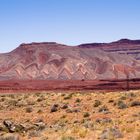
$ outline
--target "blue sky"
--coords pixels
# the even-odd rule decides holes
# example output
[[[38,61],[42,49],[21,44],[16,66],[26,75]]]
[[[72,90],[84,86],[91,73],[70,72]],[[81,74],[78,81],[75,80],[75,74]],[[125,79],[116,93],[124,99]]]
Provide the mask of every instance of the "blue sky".
[[[98,42],[110,42],[121,38],[140,39],[140,0],[0,0],[0,53],[4,52],[8,52],[12,50],[22,43],[36,42],[40,42],[44,41],[49,42],[51,41],[71,45],[75,45],[83,43]]]

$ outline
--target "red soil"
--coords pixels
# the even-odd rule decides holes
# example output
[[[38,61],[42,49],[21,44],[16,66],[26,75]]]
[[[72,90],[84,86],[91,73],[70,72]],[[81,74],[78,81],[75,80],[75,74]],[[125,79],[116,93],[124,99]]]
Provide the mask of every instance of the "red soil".
[[[124,90],[135,89],[139,89],[140,87],[140,79],[132,79],[128,81],[126,80],[82,80],[84,81],[80,80],[10,80],[0,81],[0,92],[10,92],[15,91],[19,92],[24,91],[33,91],[50,90],[87,90],[98,90],[109,91]]]

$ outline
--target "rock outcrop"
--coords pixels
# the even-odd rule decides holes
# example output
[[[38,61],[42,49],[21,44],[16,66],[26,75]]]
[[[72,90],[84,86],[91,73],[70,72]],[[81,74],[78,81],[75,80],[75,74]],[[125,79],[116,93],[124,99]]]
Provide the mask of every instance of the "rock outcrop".
[[[69,46],[55,43],[55,42],[32,43],[28,44],[22,44],[14,50],[8,53],[0,54],[0,80],[19,79],[30,79],[53,80],[68,80],[70,79],[75,80],[90,79],[88,80],[103,79],[107,79],[136,78],[140,78],[140,40],[133,40],[123,39],[118,41],[110,43],[98,43],[84,44],[77,46]]]

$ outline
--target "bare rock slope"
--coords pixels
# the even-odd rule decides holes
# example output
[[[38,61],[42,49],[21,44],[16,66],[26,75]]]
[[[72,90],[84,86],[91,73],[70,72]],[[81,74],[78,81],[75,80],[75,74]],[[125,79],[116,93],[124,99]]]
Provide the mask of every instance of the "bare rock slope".
[[[129,78],[140,78],[140,40],[133,40],[123,39],[116,42],[108,43],[100,43],[84,44],[77,46],[69,46],[55,43],[55,42],[32,43],[28,44],[22,44],[17,48],[11,52],[3,54],[0,54],[0,80],[17,79],[34,79],[61,80],[59,79],[66,80],[71,79],[75,80],[90,79],[88,80],[103,79],[111,79],[116,78],[114,79]]]

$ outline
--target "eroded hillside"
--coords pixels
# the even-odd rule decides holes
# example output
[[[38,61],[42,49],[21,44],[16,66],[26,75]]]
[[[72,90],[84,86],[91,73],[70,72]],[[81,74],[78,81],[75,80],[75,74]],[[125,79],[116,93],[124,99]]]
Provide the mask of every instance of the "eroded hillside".
[[[46,43],[40,43],[22,44],[16,49],[11,52],[4,54],[0,54],[0,80],[17,79],[41,79],[57,80],[55,79],[64,80],[70,80],[68,79],[77,80],[86,79],[90,80],[101,79],[111,79],[116,78],[114,79],[128,78],[126,77],[133,78],[140,78],[140,73],[139,50],[140,45],[139,41],[123,40],[119,40],[121,41],[110,43],[101,43],[85,44],[77,46],[68,46],[52,42]]]

